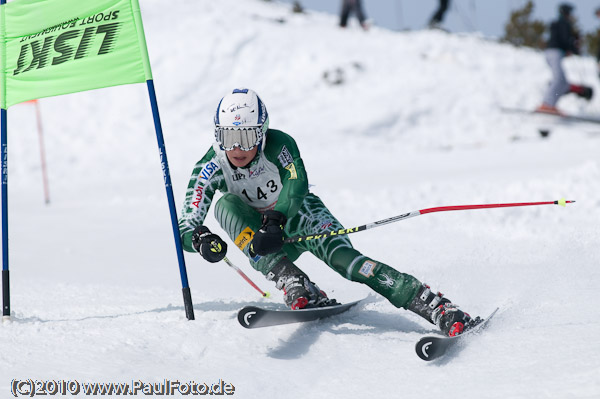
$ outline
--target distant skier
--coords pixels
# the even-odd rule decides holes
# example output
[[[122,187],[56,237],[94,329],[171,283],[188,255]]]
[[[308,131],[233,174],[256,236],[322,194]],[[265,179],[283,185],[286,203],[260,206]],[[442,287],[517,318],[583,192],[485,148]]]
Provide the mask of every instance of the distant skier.
[[[552,71],[552,80],[544,96],[543,102],[541,106],[537,108],[537,112],[543,112],[560,114],[560,111],[555,107],[561,96],[570,93],[574,93],[583,98],[590,100],[593,94],[592,87],[571,84],[567,81],[562,64],[563,57],[573,54],[579,54],[579,37],[574,28],[574,19],[572,15],[573,5],[567,3],[559,4],[559,18],[550,25],[550,36],[545,53],[546,60]]]
[[[361,0],[342,0],[342,6],[340,14],[340,26],[344,29],[347,25],[348,19],[350,14],[354,13],[359,22],[361,26],[364,30],[368,30],[368,25],[366,22],[366,17],[364,12],[362,6]]]
[[[447,11],[449,7],[450,0],[439,0],[439,4],[438,8],[434,14],[432,16],[429,22],[429,27],[432,28],[440,28],[445,14]]]
[[[323,239],[316,239],[284,244],[284,237],[315,234],[340,230],[344,228],[318,197],[309,191],[307,174],[295,140],[284,132],[269,128],[269,119],[266,107],[254,91],[247,89],[235,89],[220,100],[214,119],[216,141],[194,168],[189,183],[179,224],[183,246],[186,251],[197,252],[207,261],[213,263],[223,259],[227,251],[227,244],[203,224],[216,191],[224,194],[215,204],[214,213],[217,221],[233,242],[248,257],[252,267],[261,272],[283,292],[285,304],[294,310],[336,304],[293,263],[303,252],[308,251],[348,280],[365,284],[389,300],[394,306],[412,311],[438,326],[446,334],[451,336],[459,334],[478,322],[459,309],[440,293],[436,293],[412,276],[401,272],[354,249],[347,235],[336,235]]]

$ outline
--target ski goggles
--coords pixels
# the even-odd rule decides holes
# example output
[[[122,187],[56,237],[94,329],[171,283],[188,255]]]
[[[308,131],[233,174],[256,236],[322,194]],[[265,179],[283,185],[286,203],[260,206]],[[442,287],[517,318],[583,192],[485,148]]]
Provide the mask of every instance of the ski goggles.
[[[216,140],[224,150],[228,151],[232,150],[237,146],[244,151],[249,151],[259,144],[262,139],[262,127],[223,127],[217,126],[215,129],[215,134]]]

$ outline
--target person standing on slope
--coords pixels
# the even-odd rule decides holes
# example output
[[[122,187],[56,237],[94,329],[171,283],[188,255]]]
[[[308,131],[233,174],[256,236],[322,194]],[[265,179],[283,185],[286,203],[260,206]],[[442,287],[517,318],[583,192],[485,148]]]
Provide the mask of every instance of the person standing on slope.
[[[572,54],[579,54],[579,38],[574,28],[574,19],[572,13],[574,7],[570,4],[564,3],[559,6],[559,18],[550,25],[550,38],[544,51],[546,60],[552,71],[552,80],[544,96],[542,105],[537,108],[537,112],[542,112],[560,114],[560,111],[555,107],[561,96],[570,93],[574,93],[583,98],[590,100],[593,94],[592,88],[579,85],[569,84],[566,78],[562,64],[563,58]]]
[[[364,30],[368,30],[369,27],[366,21],[366,17],[362,5],[361,0],[342,0],[342,5],[340,13],[340,27],[346,28],[350,14],[355,13],[357,19]]]
[[[473,319],[440,293],[436,293],[412,276],[401,272],[354,249],[347,235],[336,235],[326,238],[284,244],[284,238],[297,235],[319,234],[343,229],[342,225],[330,212],[321,199],[309,191],[308,177],[295,140],[282,131],[269,128],[269,118],[265,105],[254,91],[247,89],[235,89],[222,98],[218,105],[214,119],[216,141],[194,168],[187,188],[183,210],[179,223],[183,247],[186,251],[199,253],[206,261],[213,263],[223,260],[227,251],[227,243],[203,224],[216,191],[224,193],[214,206],[215,218],[236,246],[248,257],[251,266],[276,284],[276,288],[283,291],[284,301],[292,310],[336,304],[293,263],[303,252],[308,251],[348,280],[365,284],[389,300],[394,306],[412,311],[438,326],[444,334],[451,336],[459,334],[479,322],[479,318]]]
[[[430,19],[428,26],[431,28],[440,28],[445,15],[449,7],[450,0],[439,0],[439,4],[437,9]]]

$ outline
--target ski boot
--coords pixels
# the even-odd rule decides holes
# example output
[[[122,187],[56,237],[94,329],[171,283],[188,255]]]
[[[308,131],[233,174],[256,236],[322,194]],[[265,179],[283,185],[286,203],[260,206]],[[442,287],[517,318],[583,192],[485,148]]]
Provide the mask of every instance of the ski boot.
[[[546,113],[561,116],[564,114],[554,106],[543,103],[543,104],[536,108],[535,112],[542,113]]]
[[[483,320],[478,317],[473,320],[470,315],[462,311],[448,299],[444,297],[441,293],[434,294],[427,285],[423,285],[407,309],[419,315],[434,324],[438,326],[444,335],[452,337],[461,334],[471,328],[478,324]]]
[[[593,88],[588,86],[578,85],[570,85],[569,87],[569,91],[570,93],[574,93],[578,96],[590,101],[593,96]]]
[[[311,282],[307,275],[286,258],[282,258],[271,270],[267,275],[268,280],[275,281],[277,289],[284,291],[284,303],[293,310],[318,307],[329,306],[333,305],[337,303],[335,299],[329,299],[325,293],[315,284]]]

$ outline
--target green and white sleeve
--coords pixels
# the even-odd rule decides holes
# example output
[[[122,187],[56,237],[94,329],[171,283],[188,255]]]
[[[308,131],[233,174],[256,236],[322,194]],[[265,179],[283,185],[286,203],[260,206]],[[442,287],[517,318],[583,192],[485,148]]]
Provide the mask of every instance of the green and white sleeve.
[[[214,150],[210,148],[203,158],[196,164],[191,175],[187,189],[181,217],[179,219],[179,227],[183,249],[190,252],[196,252],[192,245],[192,233],[196,227],[202,225],[204,221],[212,202],[213,197],[217,190],[224,192],[227,191],[223,173],[216,159]]]

